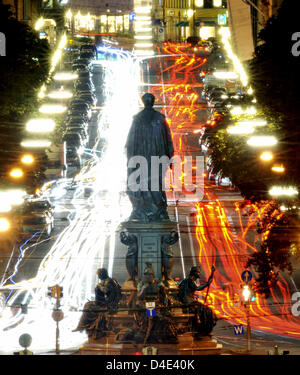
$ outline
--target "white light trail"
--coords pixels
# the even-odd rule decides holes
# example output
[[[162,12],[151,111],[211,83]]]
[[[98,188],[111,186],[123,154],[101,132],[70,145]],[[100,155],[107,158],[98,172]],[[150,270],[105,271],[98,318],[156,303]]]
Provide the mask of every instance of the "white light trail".
[[[89,184],[94,192],[89,201],[82,204],[83,185],[79,185],[72,201],[71,218],[70,223],[56,239],[49,252],[42,261],[35,277],[21,282],[1,285],[0,289],[10,290],[14,292],[7,301],[7,307],[1,312],[0,327],[0,351],[10,354],[16,350],[20,350],[19,338],[22,333],[29,333],[32,337],[32,344],[30,348],[35,353],[48,351],[55,349],[55,340],[56,324],[51,317],[54,306],[47,295],[48,287],[57,284],[63,287],[62,309],[64,313],[64,319],[59,323],[60,335],[60,349],[74,348],[82,344],[86,339],[86,334],[71,331],[78,325],[84,304],[89,299],[93,299],[96,282],[95,270],[103,266],[106,255],[105,248],[109,247],[108,262],[108,274],[113,275],[116,230],[120,223],[128,218],[131,208],[128,199],[123,192],[126,186],[126,157],[124,148],[132,117],[138,110],[138,102],[139,96],[138,89],[139,77],[138,62],[122,51],[119,52],[117,61],[105,61],[105,84],[106,100],[100,117],[99,128],[101,137],[106,139],[106,149],[100,161],[77,176],[76,181],[83,181],[87,176],[92,177],[93,182]],[[10,306],[28,303],[28,315],[21,314],[19,309],[11,309]],[[81,206],[77,204],[81,200]],[[93,205],[92,209],[89,204]]]

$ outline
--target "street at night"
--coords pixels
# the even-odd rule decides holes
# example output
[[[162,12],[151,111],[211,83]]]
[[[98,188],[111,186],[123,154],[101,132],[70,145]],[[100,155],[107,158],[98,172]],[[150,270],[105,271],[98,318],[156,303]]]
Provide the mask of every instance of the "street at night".
[[[296,14],[300,7],[286,0],[276,2],[231,0],[191,1],[108,1],[106,5],[91,1],[72,0],[64,2],[29,2],[32,14],[20,18],[18,7],[9,1],[0,2],[2,34],[7,41],[1,51],[0,151],[1,157],[0,213],[0,355],[5,356],[24,354],[60,356],[111,355],[118,361],[138,354],[175,355],[179,358],[203,356],[268,356],[295,357],[300,354],[300,291],[299,234],[300,224],[298,134],[300,99],[296,74],[300,62],[296,46],[298,35]],[[27,33],[32,42],[19,49],[12,45],[18,38],[12,27]],[[283,49],[274,51],[272,32]],[[163,171],[153,168],[161,162]]]

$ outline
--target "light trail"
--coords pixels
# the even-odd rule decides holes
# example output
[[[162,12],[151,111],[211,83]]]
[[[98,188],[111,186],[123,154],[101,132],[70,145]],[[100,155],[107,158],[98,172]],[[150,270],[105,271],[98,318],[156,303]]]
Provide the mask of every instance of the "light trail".
[[[49,252],[42,261],[35,277],[31,279],[12,284],[1,285],[2,290],[13,292],[1,314],[0,325],[0,351],[10,354],[15,350],[19,350],[18,340],[21,334],[28,333],[32,336],[31,350],[37,353],[55,349],[55,340],[56,324],[51,317],[54,304],[47,295],[48,287],[58,284],[63,287],[62,309],[65,317],[60,323],[60,350],[77,347],[87,339],[86,334],[71,331],[77,326],[84,303],[93,298],[96,280],[95,271],[104,264],[105,251],[108,245],[109,250],[108,273],[112,275],[114,265],[115,233],[117,226],[130,215],[130,204],[124,193],[126,186],[126,157],[124,148],[132,117],[138,111],[139,63],[126,52],[114,50],[115,59],[111,61],[102,61],[106,72],[104,85],[106,100],[103,105],[99,126],[99,136],[106,141],[106,147],[101,159],[90,168],[86,168],[75,178],[79,185],[71,202],[74,208],[71,222],[59,235]],[[76,204],[83,194],[86,177],[90,178],[89,186],[93,188],[93,193],[88,202],[94,206]],[[28,314],[21,314],[20,304],[28,304]],[[98,152],[96,143],[94,151],[96,161]]]
[[[271,202],[266,202],[259,207],[253,205],[239,206],[239,202],[235,202],[232,208],[236,211],[240,227],[233,232],[227,217],[227,209],[216,197],[209,185],[205,189],[206,194],[205,198],[209,201],[209,205],[204,202],[194,202],[197,213],[195,220],[196,228],[195,239],[198,246],[198,261],[206,278],[209,276],[213,263],[217,268],[208,299],[208,304],[215,312],[219,318],[228,320],[231,324],[241,324],[246,325],[246,314],[241,293],[241,274],[244,270],[247,259],[253,252],[257,252],[256,242],[261,241],[267,236],[271,228],[261,235],[252,236],[256,231],[256,222],[261,220],[270,207]],[[170,54],[169,58],[164,58],[165,69],[161,69],[154,58],[149,62],[157,72],[158,83],[150,88],[152,93],[159,98],[160,104],[165,111],[172,135],[175,147],[175,153],[181,156],[191,155],[201,149],[189,146],[187,138],[180,133],[179,129],[188,126],[191,131],[202,126],[196,119],[196,114],[200,107],[196,104],[199,93],[194,91],[198,86],[195,74],[199,73],[199,69],[205,68],[206,58],[191,56],[186,51],[186,46],[168,43],[164,46],[162,54]],[[297,338],[299,337],[299,317],[292,316],[291,309],[291,293],[285,275],[279,273],[279,280],[276,288],[271,288],[271,297],[267,299],[260,295],[255,295],[256,299],[251,304],[251,323],[252,329]],[[178,181],[173,184],[183,184],[183,175]],[[280,218],[279,212],[274,212],[274,217]],[[168,72],[169,79],[161,79]],[[252,274],[257,277],[255,270],[251,269]],[[203,300],[201,292],[198,299]],[[181,57],[173,56],[182,53]],[[252,212],[247,215],[248,209]]]

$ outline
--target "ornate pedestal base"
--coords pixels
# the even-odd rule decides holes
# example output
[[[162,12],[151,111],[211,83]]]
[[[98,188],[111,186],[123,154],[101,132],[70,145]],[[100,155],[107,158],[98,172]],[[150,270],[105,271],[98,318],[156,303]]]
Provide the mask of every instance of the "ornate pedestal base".
[[[105,337],[95,340],[91,338],[83,346],[79,348],[78,355],[133,355],[137,353],[143,353],[144,350],[150,347],[155,349],[157,355],[216,355],[221,354],[222,345],[218,344],[216,340],[212,339],[211,335],[201,337],[196,340],[190,332],[177,335],[178,342],[177,344],[171,343],[155,343],[138,344],[131,342],[127,342],[121,343],[116,340],[117,335],[112,333]],[[133,315],[126,312],[119,312],[112,316],[114,326],[127,328],[134,326],[134,320]],[[180,308],[174,312],[173,316],[174,320],[178,326],[187,324],[190,317],[188,314],[183,314]]]
[[[125,244],[129,246],[127,257],[127,268],[131,278],[139,281],[143,279],[143,273],[147,263],[151,263],[155,274],[155,280],[166,280],[171,273],[172,263],[172,254],[168,249],[169,245],[172,245],[178,241],[178,235],[176,231],[176,227],[177,223],[169,220],[165,220],[157,223],[142,223],[133,221],[123,222],[120,227],[121,235],[121,241]]]

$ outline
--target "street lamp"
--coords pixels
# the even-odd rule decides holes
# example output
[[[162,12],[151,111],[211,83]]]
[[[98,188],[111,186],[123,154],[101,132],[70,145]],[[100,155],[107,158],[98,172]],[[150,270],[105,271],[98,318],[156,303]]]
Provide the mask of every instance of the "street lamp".
[[[267,151],[266,151],[262,153],[261,152],[260,159],[264,161],[269,161],[273,159],[273,154],[271,152]]]
[[[224,71],[217,71],[212,74],[218,79],[226,79],[224,80],[231,79],[236,79],[238,78],[238,74],[234,72],[226,71],[222,72]]]
[[[10,171],[10,176],[17,179],[23,177],[23,171],[19,168],[15,168]]]
[[[275,165],[270,169],[274,172],[278,173],[282,173],[286,170],[285,169],[283,165]]]
[[[59,72],[61,73],[56,73],[53,77],[54,80],[59,81],[65,81],[74,80],[78,78],[78,74],[77,73],[65,72]]]
[[[1,201],[0,204],[0,212],[2,213],[6,213],[11,211],[11,207],[12,208],[10,203],[5,201]]]
[[[253,106],[248,107],[244,109],[240,106],[233,106],[230,112],[233,115],[238,115],[236,116],[243,115],[255,115],[257,112],[256,108]]]
[[[269,190],[269,194],[272,196],[291,196],[298,195],[298,190],[294,187],[290,186],[288,187],[278,186],[274,186]]]
[[[55,126],[55,122],[51,119],[41,119],[37,118],[39,119],[33,119],[27,122],[26,126],[26,130],[30,132],[49,132],[53,131]]]
[[[253,120],[249,121],[238,121],[237,123],[238,125],[247,126],[251,126],[255,127],[260,126],[265,126],[267,123],[267,121],[263,120]]]
[[[46,87],[45,84],[43,84],[40,89],[38,93],[38,97],[39,99],[43,99],[45,96]]]
[[[24,164],[29,165],[33,163],[34,161],[34,157],[32,155],[28,154],[24,155],[21,159],[21,162]]]
[[[250,351],[251,349],[251,335],[250,316],[250,302],[252,294],[252,291],[250,286],[247,283],[243,285],[242,290],[242,294],[244,301],[244,305],[246,309],[247,323],[247,350]]]
[[[273,136],[253,136],[249,138],[247,142],[250,146],[257,147],[272,146],[277,144],[277,139]]]
[[[74,95],[69,91],[59,90],[61,91],[54,91],[49,93],[48,96],[49,98],[54,99],[69,99]]]
[[[39,108],[39,112],[49,114],[56,114],[65,112],[67,108],[64,106],[60,105],[56,105],[44,104]]]
[[[11,206],[22,204],[24,201],[24,196],[26,195],[26,191],[19,189],[11,189],[13,190],[0,191],[0,212],[8,212],[11,210]]]
[[[51,144],[51,142],[47,140],[26,140],[21,142],[21,146],[27,148],[42,148],[49,147]]]
[[[0,218],[0,232],[4,232],[8,231],[10,227],[10,223],[8,219],[6,218],[2,218],[4,217]]]
[[[231,126],[227,128],[227,132],[230,134],[249,134],[253,133],[255,129],[253,127],[249,126],[241,126],[237,125],[235,126]]]

